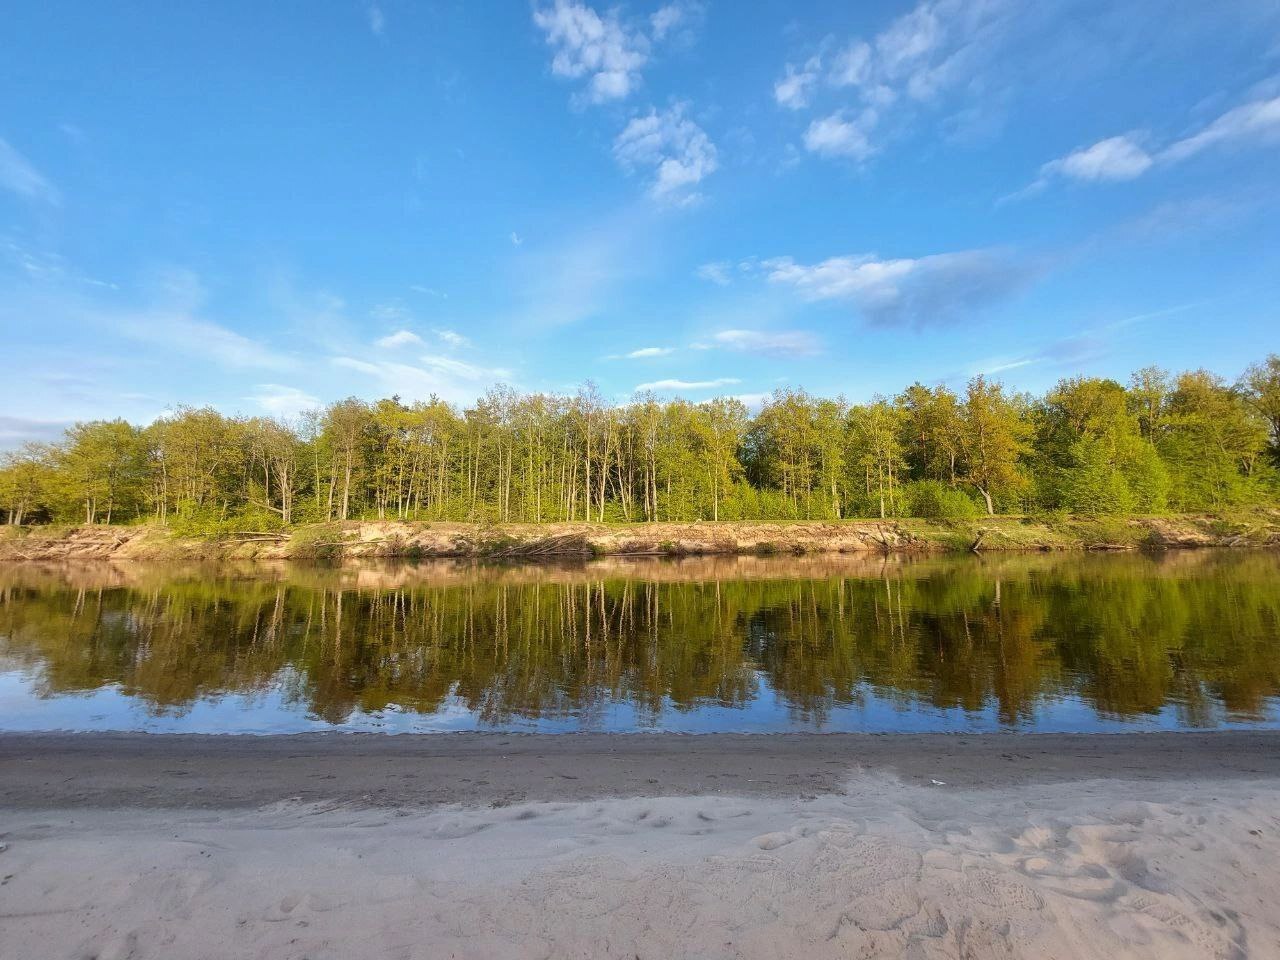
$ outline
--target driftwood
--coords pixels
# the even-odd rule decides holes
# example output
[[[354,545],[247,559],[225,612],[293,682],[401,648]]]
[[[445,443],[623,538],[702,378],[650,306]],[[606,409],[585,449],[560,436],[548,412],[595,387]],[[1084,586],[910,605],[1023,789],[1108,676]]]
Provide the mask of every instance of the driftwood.
[[[987,532],[986,528],[979,528],[976,537],[970,546],[969,551],[975,554],[979,554],[981,545]]]

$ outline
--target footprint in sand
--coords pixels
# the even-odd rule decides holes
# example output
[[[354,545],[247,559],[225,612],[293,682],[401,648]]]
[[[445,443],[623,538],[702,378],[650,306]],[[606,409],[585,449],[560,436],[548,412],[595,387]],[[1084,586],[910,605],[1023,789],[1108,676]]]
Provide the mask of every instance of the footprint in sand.
[[[779,832],[774,832],[755,837],[751,842],[757,847],[762,850],[768,851],[777,849],[793,842],[797,838],[790,834]]]
[[[97,960],[128,960],[138,955],[138,934],[133,930],[115,939],[99,951],[91,955]]]

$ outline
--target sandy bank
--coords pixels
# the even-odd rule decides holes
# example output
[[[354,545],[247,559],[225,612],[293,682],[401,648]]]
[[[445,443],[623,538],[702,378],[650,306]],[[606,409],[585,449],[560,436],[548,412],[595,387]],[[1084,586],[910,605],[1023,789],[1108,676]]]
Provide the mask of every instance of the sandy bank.
[[[598,738],[237,738],[83,738],[4,738],[0,781],[25,810],[0,804],[0,953],[7,957],[188,958],[696,958],[1231,958],[1280,956],[1280,766],[1274,735],[1148,735],[1132,737],[846,738],[616,737],[620,758]],[[466,802],[426,807],[384,794],[375,805],[354,793],[356,777],[367,777],[373,789],[409,769]],[[121,793],[89,791],[76,765],[135,784]],[[238,806],[271,796],[288,782],[313,799]],[[238,752],[245,782],[276,774],[275,783],[229,785]],[[30,805],[39,779],[48,792],[44,808]],[[715,790],[696,790],[708,775],[727,775]],[[170,783],[195,777],[213,794]],[[136,808],[157,801],[203,809]],[[807,776],[824,766],[818,793]],[[531,799],[507,803],[511,789]]]
[[[842,553],[849,554],[922,553],[966,550],[979,539],[983,551],[1165,548],[1280,545],[1280,509],[1257,509],[1229,518],[1214,515],[1114,518],[1065,517],[1050,521],[1020,517],[999,517],[943,524],[920,520],[813,522],[721,522],[612,525],[587,523],[490,525],[386,521],[357,521],[296,527],[285,533],[246,531],[210,538],[181,538],[158,526],[0,529],[0,561],[50,561],[96,559],[320,559],[334,561],[385,558],[473,557],[509,560],[604,556],[661,556]]]
[[[530,801],[582,801],[614,797],[724,795],[793,798],[840,792],[847,777],[855,773],[892,775],[908,784],[930,785],[936,778],[955,788],[999,790],[1010,786],[1072,782],[1088,779],[1169,780],[1193,775],[1199,780],[1280,778],[1280,730],[1212,733],[1058,734],[703,734],[580,734],[552,735],[473,733],[386,736],[375,734],[306,734],[279,736],[100,734],[0,734],[0,808],[109,807],[256,807],[285,800],[383,806],[491,805]]]

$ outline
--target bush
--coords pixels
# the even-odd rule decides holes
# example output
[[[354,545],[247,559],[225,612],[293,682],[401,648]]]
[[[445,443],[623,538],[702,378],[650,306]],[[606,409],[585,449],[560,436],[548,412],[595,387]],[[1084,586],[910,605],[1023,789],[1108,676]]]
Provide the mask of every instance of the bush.
[[[910,516],[934,520],[965,520],[975,518],[980,512],[977,503],[966,493],[935,480],[925,480],[907,484],[903,489],[903,498]]]
[[[180,514],[170,514],[167,525],[169,530],[177,536],[197,538],[215,538],[243,532],[276,531],[285,528],[278,513],[251,507],[224,514],[220,507],[191,508]]]

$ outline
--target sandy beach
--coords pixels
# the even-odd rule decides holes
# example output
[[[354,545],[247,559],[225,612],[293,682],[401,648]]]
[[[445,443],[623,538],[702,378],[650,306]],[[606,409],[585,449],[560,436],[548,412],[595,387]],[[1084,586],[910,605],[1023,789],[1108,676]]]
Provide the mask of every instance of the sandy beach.
[[[228,737],[48,734],[0,736],[0,955],[8,957],[184,958],[799,957],[1280,957],[1280,733],[1097,735],[1093,736],[509,736],[505,735]]]

